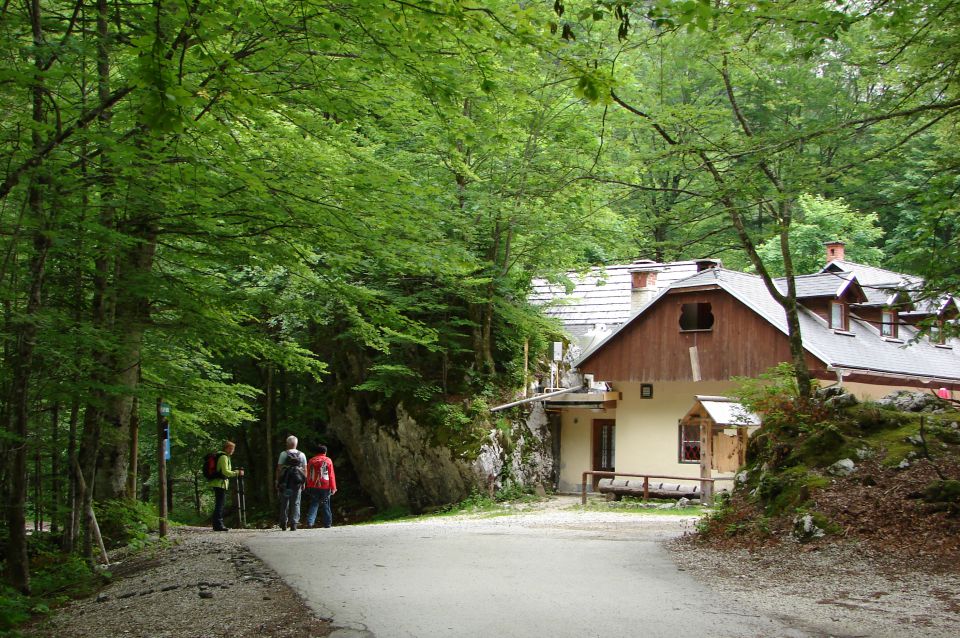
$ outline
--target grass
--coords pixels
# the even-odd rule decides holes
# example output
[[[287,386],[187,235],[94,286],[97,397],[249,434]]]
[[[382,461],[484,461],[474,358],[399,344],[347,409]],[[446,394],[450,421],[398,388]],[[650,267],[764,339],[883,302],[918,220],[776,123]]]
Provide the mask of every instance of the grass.
[[[881,431],[873,434],[869,437],[871,447],[885,449],[885,456],[882,462],[888,466],[896,466],[912,452],[920,451],[919,447],[906,439],[911,436],[919,434],[919,422],[913,421],[894,429]]]
[[[620,501],[588,500],[586,505],[577,504],[569,506],[564,510],[571,511],[616,512],[637,515],[660,515],[685,517],[690,516],[701,516],[710,512],[710,508],[699,505],[694,505],[679,509],[675,508],[665,509],[659,509],[661,505],[668,504],[673,505],[677,501],[672,499],[651,499],[645,502],[640,499],[625,498]]]

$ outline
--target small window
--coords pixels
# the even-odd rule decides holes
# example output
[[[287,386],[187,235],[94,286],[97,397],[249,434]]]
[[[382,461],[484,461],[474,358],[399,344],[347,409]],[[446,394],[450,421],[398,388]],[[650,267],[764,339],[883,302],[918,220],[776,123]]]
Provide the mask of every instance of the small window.
[[[881,325],[880,327],[881,335],[886,337],[897,338],[897,314],[895,310],[883,310],[881,313]]]
[[[682,304],[681,308],[680,327],[681,331],[704,330],[711,330],[714,323],[714,318],[710,303],[692,303],[688,304]]]
[[[847,321],[846,303],[835,301],[831,303],[831,315],[830,328],[841,330],[848,330]]]
[[[945,334],[944,334],[942,321],[938,321],[931,325],[929,331],[929,339],[930,343],[939,344],[945,343]]]
[[[679,424],[679,463],[700,463],[700,427],[696,425]]]

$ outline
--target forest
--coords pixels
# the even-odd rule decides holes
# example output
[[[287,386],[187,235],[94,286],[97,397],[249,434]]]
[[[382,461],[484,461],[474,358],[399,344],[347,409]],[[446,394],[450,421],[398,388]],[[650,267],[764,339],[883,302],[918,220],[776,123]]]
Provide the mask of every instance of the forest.
[[[412,417],[455,459],[474,456],[494,425],[487,408],[515,397],[560,329],[526,301],[533,277],[565,282],[565,272],[642,257],[665,261],[707,257],[769,277],[807,273],[819,262],[824,240],[844,240],[851,260],[921,275],[929,299],[960,291],[960,4],[952,0],[596,0],[520,2],[505,0],[260,0],[18,0],[0,7],[0,101],[5,115],[0,123],[0,439],[5,583],[29,593],[32,537],[48,532],[64,555],[94,556],[93,517],[157,493],[158,419],[169,409],[169,474],[189,514],[202,457],[229,438],[239,444],[234,463],[248,468],[248,502],[268,512],[273,504],[271,472],[287,434],[328,445],[342,463],[358,472],[376,456],[355,433],[358,422],[395,436],[399,422]],[[436,504],[467,496],[469,484],[415,498],[429,479],[412,469],[401,498],[365,495],[375,506]],[[791,290],[777,295],[788,316],[797,309]]]

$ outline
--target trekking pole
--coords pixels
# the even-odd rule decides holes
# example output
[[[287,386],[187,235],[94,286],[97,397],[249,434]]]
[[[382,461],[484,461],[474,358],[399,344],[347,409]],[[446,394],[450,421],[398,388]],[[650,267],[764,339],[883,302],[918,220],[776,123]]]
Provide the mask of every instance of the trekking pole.
[[[241,527],[246,528],[245,496],[244,485],[244,477],[241,475],[237,477],[238,497],[238,505],[240,524]]]

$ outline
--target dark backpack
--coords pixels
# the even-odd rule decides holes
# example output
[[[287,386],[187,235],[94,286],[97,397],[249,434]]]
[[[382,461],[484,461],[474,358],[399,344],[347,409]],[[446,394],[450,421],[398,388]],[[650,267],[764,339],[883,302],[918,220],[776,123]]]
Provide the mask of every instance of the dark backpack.
[[[306,477],[302,465],[304,458],[299,451],[293,450],[288,450],[284,466],[281,471],[281,486],[288,489],[293,489],[298,488],[304,484]]]
[[[218,465],[219,458],[225,454],[222,452],[211,452],[204,457],[204,460],[202,470],[204,477],[209,480],[219,479],[223,479],[225,478],[219,470]]]

